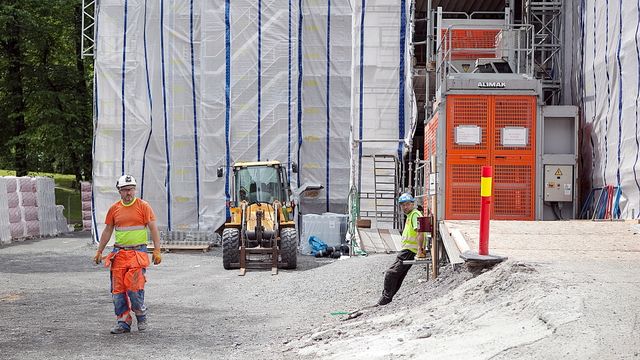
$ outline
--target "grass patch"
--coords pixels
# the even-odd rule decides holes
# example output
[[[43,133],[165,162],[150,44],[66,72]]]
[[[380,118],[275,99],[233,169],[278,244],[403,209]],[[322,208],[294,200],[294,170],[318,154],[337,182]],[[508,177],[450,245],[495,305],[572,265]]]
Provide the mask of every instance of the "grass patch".
[[[44,176],[53,178],[55,185],[55,197],[57,205],[62,205],[65,207],[64,214],[70,223],[82,223],[81,198],[79,188],[74,188],[75,182],[75,175],[37,172],[29,172],[29,176]],[[15,171],[9,170],[0,170],[0,176],[14,176],[16,175]]]

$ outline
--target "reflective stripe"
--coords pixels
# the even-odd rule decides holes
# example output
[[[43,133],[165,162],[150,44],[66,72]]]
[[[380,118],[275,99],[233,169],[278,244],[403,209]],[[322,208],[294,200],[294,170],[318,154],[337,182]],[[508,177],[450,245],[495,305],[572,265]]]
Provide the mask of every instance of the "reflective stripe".
[[[147,227],[145,226],[129,226],[127,227],[116,227],[115,230],[118,231],[122,231],[139,230],[144,229]]]
[[[138,230],[132,230],[122,231],[116,230],[115,235],[115,240],[116,244],[128,246],[133,246],[142,244],[146,244],[148,239],[148,233],[146,228]]]
[[[490,197],[492,193],[492,178],[490,177],[481,177],[481,196],[484,197]]]
[[[423,215],[418,211],[419,210],[414,209],[407,215],[402,235],[402,243],[403,249],[409,250],[417,254],[418,244],[417,240],[419,233],[414,229],[413,224],[413,219]]]

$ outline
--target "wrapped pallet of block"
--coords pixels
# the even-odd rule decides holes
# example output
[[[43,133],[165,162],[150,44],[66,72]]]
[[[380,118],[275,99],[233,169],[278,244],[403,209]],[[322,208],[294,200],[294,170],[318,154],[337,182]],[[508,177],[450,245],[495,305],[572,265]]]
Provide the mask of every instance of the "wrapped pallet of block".
[[[55,236],[58,234],[57,223],[57,210],[55,202],[55,184],[53,179],[48,177],[35,177],[35,183],[38,214],[38,218],[40,222],[40,235],[45,236]]]
[[[2,245],[11,243],[11,237],[9,217],[8,194],[7,195],[6,184],[7,182],[5,178],[0,177],[0,243]]]
[[[22,220],[24,221],[25,229],[25,237],[35,237],[40,236],[40,227],[38,214],[37,197],[36,192],[35,179],[31,177],[20,177],[18,180],[18,190],[22,215]]]
[[[81,191],[82,213],[82,222],[84,231],[90,231],[92,228],[92,210],[91,206],[92,196],[92,187],[91,182],[81,182]]]
[[[20,192],[18,190],[18,177],[10,176],[5,178],[6,182],[6,189],[8,204],[9,227],[12,240],[15,241],[24,239],[26,232],[26,225],[23,217],[22,208],[20,204],[21,200]]]

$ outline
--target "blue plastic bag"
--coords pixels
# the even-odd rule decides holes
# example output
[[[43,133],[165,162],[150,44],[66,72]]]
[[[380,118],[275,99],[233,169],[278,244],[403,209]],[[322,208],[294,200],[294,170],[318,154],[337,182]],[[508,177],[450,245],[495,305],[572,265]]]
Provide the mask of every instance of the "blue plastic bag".
[[[328,245],[321,240],[315,236],[310,236],[308,240],[309,244],[311,248],[311,255],[315,256],[317,252],[323,251],[327,249]]]

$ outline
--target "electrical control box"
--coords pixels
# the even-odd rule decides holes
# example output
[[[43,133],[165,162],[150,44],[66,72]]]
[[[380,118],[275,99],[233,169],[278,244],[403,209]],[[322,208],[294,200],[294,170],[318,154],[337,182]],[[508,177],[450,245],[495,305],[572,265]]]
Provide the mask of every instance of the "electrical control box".
[[[544,201],[559,202],[569,202],[573,201],[573,165],[562,165],[544,164]]]

